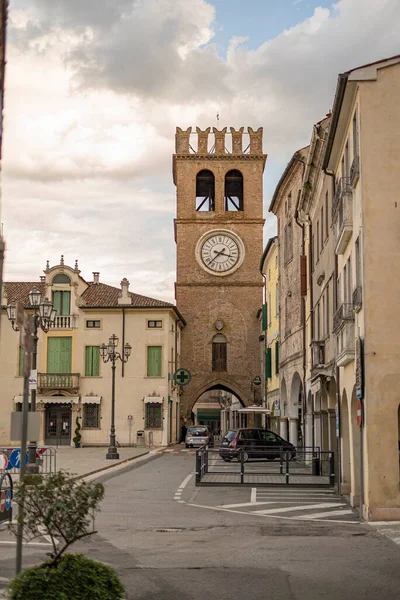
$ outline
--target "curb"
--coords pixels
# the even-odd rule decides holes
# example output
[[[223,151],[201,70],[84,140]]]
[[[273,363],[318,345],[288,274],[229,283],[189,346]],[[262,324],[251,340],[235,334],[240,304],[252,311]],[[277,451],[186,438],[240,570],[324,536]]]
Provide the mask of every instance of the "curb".
[[[103,473],[121,466],[147,455],[150,454],[150,450],[146,450],[141,453],[133,457],[130,457],[126,459],[122,460],[115,464],[115,463],[105,467],[101,467],[100,469],[96,469],[80,475],[78,475],[73,479],[76,480],[83,479],[90,476]]]

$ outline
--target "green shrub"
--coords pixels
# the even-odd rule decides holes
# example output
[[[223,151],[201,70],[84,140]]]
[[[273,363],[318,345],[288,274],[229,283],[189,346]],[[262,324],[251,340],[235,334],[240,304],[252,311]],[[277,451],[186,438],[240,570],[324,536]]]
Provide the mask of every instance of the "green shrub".
[[[75,447],[80,447],[82,436],[80,432],[81,428],[81,426],[79,422],[79,418],[77,416],[76,418],[76,422],[75,437],[73,437],[73,441],[75,445]]]
[[[9,588],[10,600],[122,600],[124,596],[124,589],[114,570],[110,567],[81,555],[69,554],[63,554],[56,566],[50,566],[51,560],[41,565],[28,570],[22,573],[12,581]]]

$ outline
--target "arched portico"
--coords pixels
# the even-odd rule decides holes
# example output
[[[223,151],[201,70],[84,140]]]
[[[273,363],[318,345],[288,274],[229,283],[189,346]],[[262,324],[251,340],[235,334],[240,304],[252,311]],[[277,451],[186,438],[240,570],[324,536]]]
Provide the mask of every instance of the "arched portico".
[[[280,434],[284,439],[288,439],[288,417],[289,419],[288,410],[288,405],[287,390],[286,383],[284,378],[282,378],[280,386],[280,397],[281,415],[280,430]]]
[[[359,506],[360,476],[360,429],[357,424],[357,406],[356,389],[354,385],[352,392],[351,401],[350,437],[352,453],[351,466],[351,488],[350,501],[353,506]]]
[[[341,435],[341,483],[342,481],[341,489],[343,494],[349,494],[351,491],[350,457],[349,423],[349,417],[348,404],[346,390],[343,388],[341,403],[340,423]]]
[[[303,388],[301,379],[299,374],[295,372],[292,379],[289,410],[289,440],[294,446],[303,445],[303,433],[301,429],[302,413],[302,392]]]

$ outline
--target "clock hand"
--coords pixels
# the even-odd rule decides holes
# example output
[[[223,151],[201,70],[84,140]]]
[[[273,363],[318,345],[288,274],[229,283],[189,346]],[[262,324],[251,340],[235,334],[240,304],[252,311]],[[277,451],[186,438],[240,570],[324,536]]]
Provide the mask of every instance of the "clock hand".
[[[225,249],[223,249],[219,252],[215,251],[215,254],[214,259],[219,256],[220,256],[220,255],[229,257],[230,255],[225,254]]]

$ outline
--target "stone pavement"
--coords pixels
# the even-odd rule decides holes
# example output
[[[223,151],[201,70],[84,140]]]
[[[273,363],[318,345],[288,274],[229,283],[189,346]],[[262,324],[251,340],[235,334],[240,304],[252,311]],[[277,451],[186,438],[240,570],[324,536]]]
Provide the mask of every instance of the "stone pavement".
[[[150,450],[147,448],[122,447],[117,449],[121,458],[110,460],[105,458],[107,451],[107,447],[91,447],[75,448],[68,446],[61,446],[56,449],[56,466],[57,470],[65,470],[77,475],[79,477],[87,476],[116,466],[133,460],[142,456],[149,454]]]

